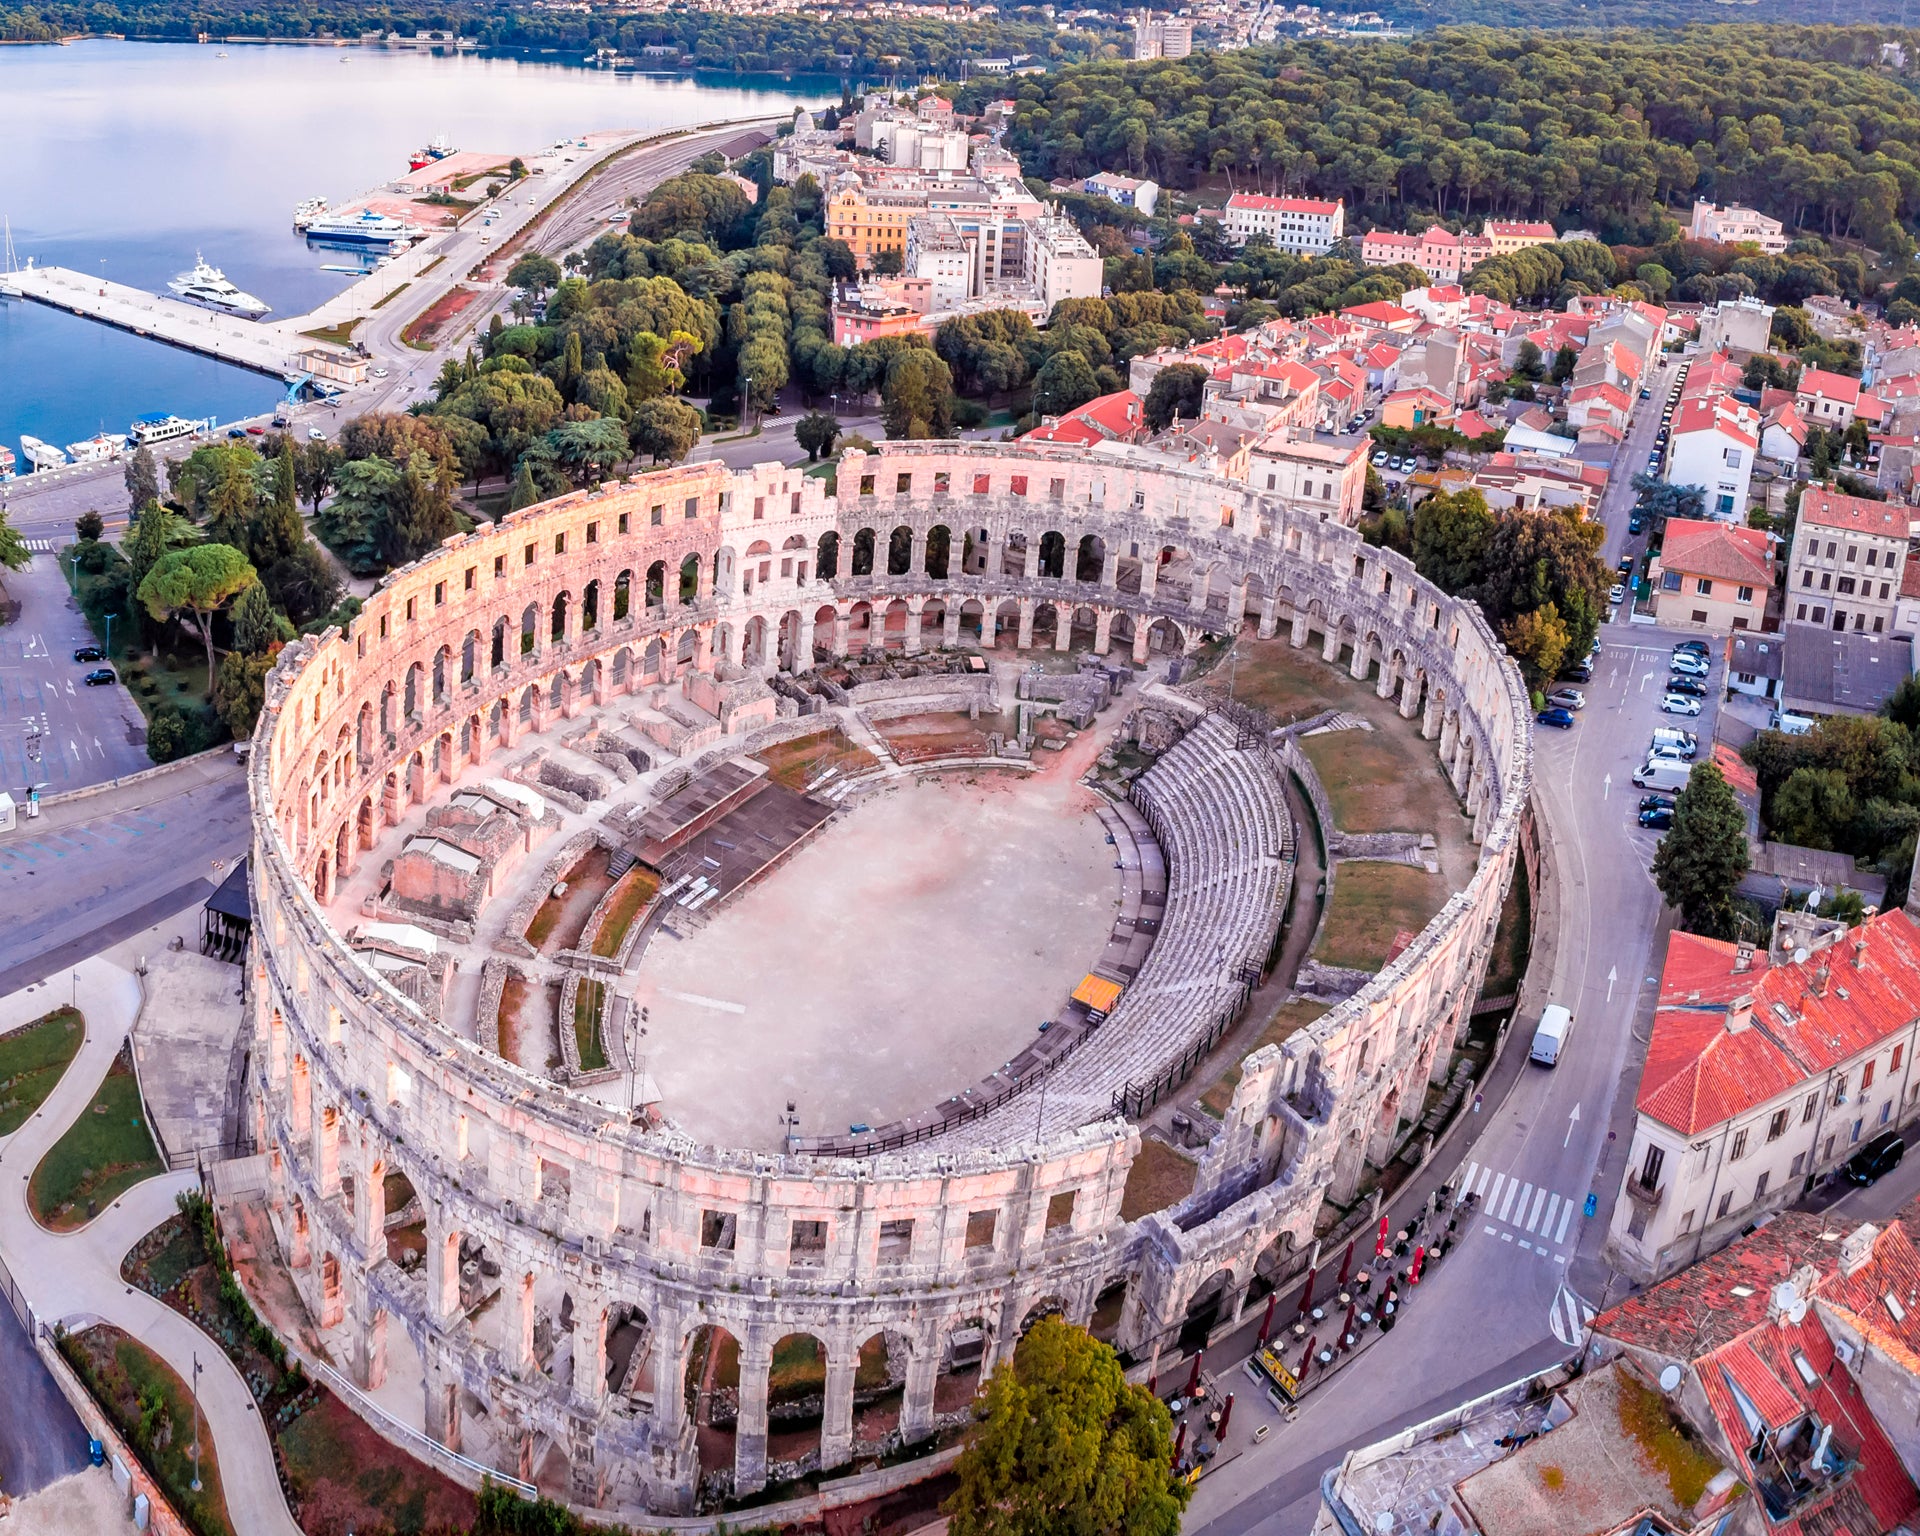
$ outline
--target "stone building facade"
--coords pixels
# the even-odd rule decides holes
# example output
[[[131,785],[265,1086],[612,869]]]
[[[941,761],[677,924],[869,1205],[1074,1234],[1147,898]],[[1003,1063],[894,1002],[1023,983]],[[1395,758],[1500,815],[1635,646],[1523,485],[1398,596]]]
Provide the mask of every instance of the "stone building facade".
[[[1352,1198],[1368,1164],[1387,1160],[1464,1034],[1519,849],[1530,780],[1529,710],[1520,677],[1477,610],[1431,588],[1402,557],[1234,482],[1076,448],[927,442],[843,455],[835,494],[781,466],[683,465],[513,513],[390,575],[348,627],[289,645],[272,675],[249,769],[254,818],[253,1103],[274,1224],[294,1279],[322,1327],[346,1326],[360,1383],[383,1381],[390,1328],[403,1327],[424,1364],[427,1433],[457,1448],[464,1414],[483,1409],[502,1470],[526,1476],[538,1442],[567,1452],[575,1504],[689,1509],[701,1491],[687,1377],[703,1327],[731,1332],[740,1356],[733,1491],[767,1482],[768,1368],[783,1337],[807,1332],[825,1348],[822,1468],[849,1462],[860,1346],[881,1333],[905,1368],[899,1436],[910,1443],[935,1432],[937,1385],[956,1368],[959,1337],[983,1340],[982,1374],[1047,1310],[1084,1322],[1119,1297],[1116,1344],[1154,1362],[1204,1304],[1236,1318],[1252,1282],[1310,1241],[1323,1200]],[[550,721],[686,668],[807,669],[819,651],[1087,640],[1102,654],[1182,650],[1245,625],[1318,647],[1422,724],[1471,817],[1482,857],[1470,882],[1389,967],[1305,1031],[1252,1055],[1186,1201],[1131,1223],[1118,1214],[1140,1133],[1118,1116],[982,1138],[863,1159],[820,1159],[704,1146],[642,1127],[443,1028],[351,951],[324,910],[336,883],[408,809]],[[424,1216],[425,1264],[405,1269],[387,1259],[385,1186],[404,1173]],[[609,1336],[638,1327],[647,1368],[609,1375]],[[470,1297],[475,1278],[500,1292],[482,1325]]]

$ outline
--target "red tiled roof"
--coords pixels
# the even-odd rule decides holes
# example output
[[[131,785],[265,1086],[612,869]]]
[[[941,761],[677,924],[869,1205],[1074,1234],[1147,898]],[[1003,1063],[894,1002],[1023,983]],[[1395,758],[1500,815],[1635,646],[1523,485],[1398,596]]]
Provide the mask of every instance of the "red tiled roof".
[[[1550,241],[1556,237],[1551,223],[1532,222],[1487,221],[1484,232],[1489,236],[1518,237],[1540,237]]]
[[[1225,205],[1230,209],[1242,209],[1267,212],[1291,212],[1330,217],[1342,207],[1342,202],[1278,197],[1247,193],[1234,193]]]
[[[1908,532],[1906,510],[1888,502],[1844,494],[1822,485],[1807,487],[1803,494],[1799,514],[1800,521],[1858,532],[1905,538]]]
[[[1757,422],[1752,413],[1725,396],[1683,399],[1671,422],[1671,435],[1675,438],[1694,432],[1713,431],[1751,448],[1758,448]]]
[[[1663,1124],[1690,1136],[1777,1097],[1908,1025],[1920,1011],[1920,930],[1903,910],[1875,915],[1839,943],[1800,962],[1773,966],[1757,951],[1747,972],[1735,972],[1736,945],[1676,932],[1672,933],[1636,1108]],[[1743,1027],[1728,1029],[1731,1002],[1748,994],[1753,1002]]]
[[[1051,423],[1046,423],[1026,435],[1033,441],[1066,443],[1087,446],[1109,440],[1130,441],[1143,427],[1142,400],[1130,391],[1123,390],[1094,400]]]
[[[1399,306],[1383,300],[1343,309],[1339,313],[1345,318],[1380,326],[1412,326],[1421,319],[1418,315]]]
[[[1860,380],[1826,370],[1807,368],[1800,376],[1797,387],[1799,395],[1806,397],[1822,397],[1844,402],[1856,402],[1860,393]]]
[[[1768,551],[1768,537],[1762,530],[1718,522],[1676,518],[1668,520],[1660,559],[1663,569],[1766,587],[1774,585],[1774,566]]]

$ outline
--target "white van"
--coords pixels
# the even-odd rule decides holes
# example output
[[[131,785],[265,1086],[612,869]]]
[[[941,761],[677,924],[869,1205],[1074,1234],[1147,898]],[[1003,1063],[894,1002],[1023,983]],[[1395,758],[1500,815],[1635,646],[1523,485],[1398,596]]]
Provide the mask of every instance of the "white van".
[[[1668,747],[1675,750],[1681,755],[1690,760],[1697,755],[1698,746],[1696,734],[1671,727],[1655,727],[1651,737],[1652,748]]]
[[[1683,761],[1654,759],[1635,770],[1631,776],[1634,786],[1664,793],[1676,793],[1685,788],[1691,775],[1693,764]]]
[[[1770,728],[1785,734],[1797,736],[1807,734],[1812,730],[1815,723],[1811,718],[1789,712],[1774,712],[1770,722]]]
[[[1529,1052],[1529,1060],[1552,1068],[1556,1064],[1571,1028],[1572,1018],[1570,1011],[1562,1005],[1549,1005],[1544,1009]]]

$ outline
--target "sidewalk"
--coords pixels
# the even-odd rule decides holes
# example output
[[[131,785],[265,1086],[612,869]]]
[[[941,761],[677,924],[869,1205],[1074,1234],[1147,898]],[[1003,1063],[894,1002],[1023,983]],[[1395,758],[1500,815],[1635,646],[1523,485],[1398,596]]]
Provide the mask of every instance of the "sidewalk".
[[[270,1536],[301,1536],[282,1495],[271,1445],[247,1384],[218,1345],[180,1314],[122,1282],[119,1263],[135,1241],[174,1213],[176,1194],[198,1186],[193,1173],[167,1174],[138,1184],[78,1233],[53,1234],[39,1226],[26,1206],[26,1183],[42,1156],[90,1101],[138,1016],[142,994],[137,976],[104,954],[81,962],[67,987],[42,982],[0,999],[0,1031],[16,1027],[75,997],[87,1020],[87,1036],[81,1050],[42,1108],[17,1132],[0,1140],[0,1252],[42,1326],[106,1321],[139,1339],[190,1382],[196,1357],[201,1365],[199,1400],[218,1454],[228,1507],[236,1530]],[[122,946],[162,947],[179,924],[177,920]]]
[[[60,794],[43,797],[39,817],[31,819],[18,814],[13,833],[32,832],[41,834],[101,818],[143,808],[157,801],[201,787],[244,778],[246,764],[226,745],[181,760]]]

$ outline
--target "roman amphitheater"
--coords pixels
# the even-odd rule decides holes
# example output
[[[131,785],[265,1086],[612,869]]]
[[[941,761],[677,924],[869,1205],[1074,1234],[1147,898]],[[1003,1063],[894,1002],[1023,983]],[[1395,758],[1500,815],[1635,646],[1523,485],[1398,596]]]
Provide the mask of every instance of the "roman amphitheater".
[[[582,1510],[694,1512],[844,1468],[906,1465],[964,1421],[975,1389],[1033,1318],[1055,1310],[1109,1338],[1143,1377],[1288,1273],[1409,1137],[1453,1069],[1528,825],[1530,722],[1521,679],[1480,616],[1350,530],[1237,483],[1096,450],[929,441],[843,455],[835,487],[781,467],[678,466],[507,515],[389,577],[349,627],[289,645],[273,674],[249,769],[255,821],[251,1100],[275,1236],[323,1350],[358,1382],[360,1410],[417,1427],[447,1452],[556,1491]],[[1430,909],[1376,964],[1340,973],[1312,1022],[1239,1062],[1179,1199],[1123,1218],[1123,1199],[1176,1089],[1234,1026],[1274,955],[1301,839],[1286,784],[1301,762],[1296,736],[1187,670],[1229,635],[1259,641],[1377,708],[1435,771],[1460,852]]]

